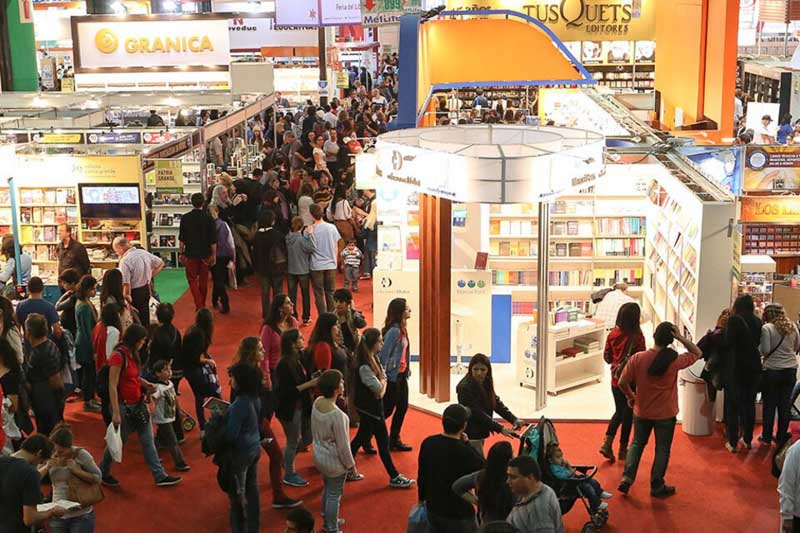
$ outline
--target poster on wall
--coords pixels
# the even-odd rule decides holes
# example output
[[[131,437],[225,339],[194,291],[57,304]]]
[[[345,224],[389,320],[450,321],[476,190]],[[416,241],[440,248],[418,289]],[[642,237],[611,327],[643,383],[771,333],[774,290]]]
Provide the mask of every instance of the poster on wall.
[[[155,175],[156,187],[159,189],[182,189],[183,185],[183,180],[182,161],[179,159],[162,159],[155,161]]]
[[[491,321],[487,319],[487,313],[490,314],[492,305],[491,282],[492,273],[488,271],[462,270],[452,270],[451,275],[451,353],[459,357],[466,364],[474,353],[492,354],[491,343],[492,336]]]
[[[741,198],[741,220],[744,222],[750,222],[755,223],[760,222],[778,224],[800,224],[800,196],[746,196]]]
[[[581,56],[583,64],[603,64],[603,55],[602,51],[603,47],[603,43],[599,41],[584,41],[582,44],[582,52]]]
[[[160,69],[172,69],[179,66],[186,70],[203,70],[214,68],[227,70],[230,60],[228,20],[221,15],[211,14],[195,15],[131,15],[121,19],[116,16],[98,15],[72,18],[73,37],[75,53],[75,71],[81,73],[137,68]]]
[[[360,25],[362,21],[361,14],[361,0],[276,0],[275,7],[275,16],[276,24],[281,27],[292,26]]]
[[[800,146],[793,145],[791,146],[747,146],[745,154],[745,166],[742,190],[747,191],[792,190],[800,189]]]
[[[743,147],[738,146],[724,147],[693,146],[680,148],[681,153],[697,165],[705,175],[737,195],[741,192],[743,168],[742,161]]]
[[[655,53],[656,45],[655,41],[636,41],[635,46],[635,61],[637,64],[648,63],[655,63]]]
[[[630,41],[605,41],[603,44],[603,58],[605,63],[610,64],[630,64],[633,56],[633,43]]]
[[[228,23],[231,52],[259,51],[263,47],[318,47],[318,34],[315,28],[294,26],[288,27],[278,27],[274,18],[264,17],[250,17],[246,18],[231,18]]]

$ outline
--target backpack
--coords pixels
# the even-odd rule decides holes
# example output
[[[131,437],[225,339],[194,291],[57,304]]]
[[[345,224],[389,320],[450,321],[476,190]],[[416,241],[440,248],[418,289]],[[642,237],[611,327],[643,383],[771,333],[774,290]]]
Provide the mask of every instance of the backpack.
[[[275,243],[270,249],[269,255],[269,259],[270,263],[276,266],[281,267],[285,267],[286,263],[288,262],[288,258],[283,246],[279,243]]]
[[[227,410],[225,413],[217,413],[213,414],[205,426],[204,434],[201,441],[201,450],[205,456],[216,456],[221,453],[228,447],[227,434],[226,436],[229,415]]]
[[[97,377],[96,388],[98,395],[103,403],[110,406],[110,365],[107,364],[97,372]],[[120,352],[122,356],[122,365],[120,373],[124,373],[127,367],[127,354]]]

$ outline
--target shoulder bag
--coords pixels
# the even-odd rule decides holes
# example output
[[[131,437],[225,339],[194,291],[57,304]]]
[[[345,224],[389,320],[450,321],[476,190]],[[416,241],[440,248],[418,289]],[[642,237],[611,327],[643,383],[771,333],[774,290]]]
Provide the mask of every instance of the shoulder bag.
[[[782,335],[778,343],[773,347],[769,353],[765,355],[762,361],[762,365],[761,371],[758,375],[758,380],[756,390],[760,392],[763,392],[765,380],[765,373],[767,369],[763,367],[763,365],[769,358],[780,346],[783,342],[785,335]]]
[[[633,336],[631,336],[628,341],[626,345],[624,356],[614,370],[613,375],[614,379],[618,381],[620,379],[624,369],[630,359],[632,355],[632,352],[634,340]]]
[[[68,500],[76,502],[80,504],[83,509],[97,504],[104,500],[104,494],[100,482],[92,483],[85,481],[71,473],[68,482]],[[79,450],[75,450],[74,457],[76,457]]]

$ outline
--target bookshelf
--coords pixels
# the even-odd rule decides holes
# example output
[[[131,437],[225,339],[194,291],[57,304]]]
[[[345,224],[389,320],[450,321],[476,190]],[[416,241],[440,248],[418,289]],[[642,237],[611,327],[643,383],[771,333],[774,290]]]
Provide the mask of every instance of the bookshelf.
[[[57,277],[57,267],[58,225],[64,223],[76,228],[79,220],[75,187],[20,187],[18,191],[19,201],[19,233],[18,238],[21,250],[32,258],[32,274],[49,278]]]
[[[616,279],[628,279],[633,294],[641,294],[645,245],[646,224],[643,194],[619,195],[615,198],[609,198],[601,194],[587,193],[563,197],[550,205],[551,217],[549,255],[550,310],[567,302],[589,312],[591,292],[612,285]],[[538,216],[535,205],[525,204],[490,206],[488,240],[490,264],[495,292],[509,294],[521,300],[535,301],[538,266]],[[529,306],[518,306],[519,310],[526,314]]]
[[[190,198],[193,193],[202,192],[203,168],[203,157],[201,149],[197,148],[184,155],[181,159],[182,163],[183,187],[178,189],[158,190],[152,180],[148,180],[146,191],[153,193],[153,228],[152,233],[148,235],[148,243],[150,251],[164,260],[167,267],[173,268],[178,267],[178,256],[179,246],[178,239],[181,216],[192,209]]]

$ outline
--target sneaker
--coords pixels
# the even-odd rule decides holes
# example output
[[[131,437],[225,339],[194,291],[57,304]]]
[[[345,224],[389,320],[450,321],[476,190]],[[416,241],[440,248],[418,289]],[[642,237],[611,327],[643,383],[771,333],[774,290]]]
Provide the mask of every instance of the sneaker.
[[[390,451],[398,451],[405,452],[412,451],[412,447],[404,443],[398,438],[391,441],[390,446]]]
[[[283,483],[289,486],[296,487],[305,487],[309,485],[309,482],[304,479],[300,476],[296,473],[285,476],[283,480]]]
[[[745,441],[742,437],[739,442],[744,448],[749,450],[752,449],[752,443],[749,441]]]
[[[100,412],[102,407],[93,402],[89,401],[88,402],[84,402],[83,406],[83,410],[87,412]]]
[[[675,486],[670,486],[664,485],[659,489],[655,490],[651,490],[651,497],[666,498],[675,495],[676,491]]]
[[[120,482],[117,479],[110,475],[106,475],[102,477],[102,484],[105,485],[109,487],[116,487],[120,486]]]
[[[401,474],[398,474],[397,476],[391,479],[389,485],[393,488],[410,488],[415,482],[415,481],[407,478]]]
[[[606,502],[601,502],[598,506],[598,510],[606,510],[608,507],[608,503]]]
[[[725,442],[725,449],[731,453],[737,453],[738,450],[737,450],[736,446],[733,445],[728,442]]]
[[[767,445],[771,445],[772,441],[772,439],[762,435],[757,438],[759,443]]]
[[[603,491],[600,496],[601,499],[610,499],[614,496],[612,494],[606,491]]]
[[[167,476],[156,482],[156,486],[161,487],[167,487],[176,485],[182,481],[181,477]]]
[[[189,465],[184,463],[185,464],[177,465],[174,469],[180,472],[187,472],[192,469],[191,468]]]
[[[294,499],[287,497],[280,498],[276,498],[273,502],[272,507],[278,509],[285,509],[298,507],[302,505],[303,501],[298,499]]]
[[[364,474],[357,472],[356,472],[350,471],[352,472],[348,472],[346,480],[349,482],[358,481],[362,480],[365,478]]]
[[[631,487],[632,481],[626,478],[623,478],[618,487],[618,491],[623,494],[628,494],[629,491]]]
[[[376,449],[371,444],[362,447],[364,453],[368,455],[375,455],[378,453]]]

